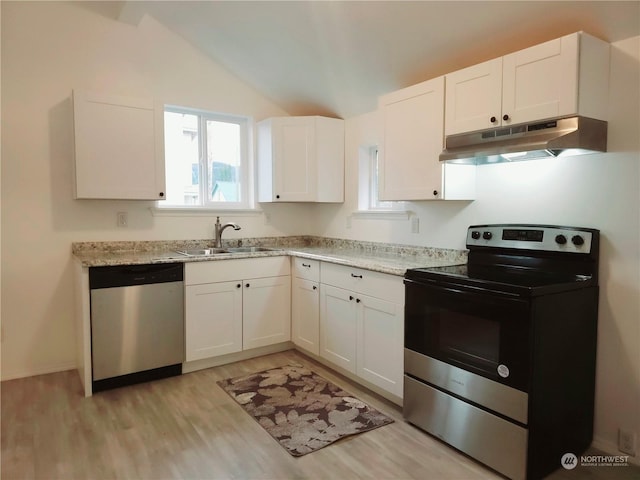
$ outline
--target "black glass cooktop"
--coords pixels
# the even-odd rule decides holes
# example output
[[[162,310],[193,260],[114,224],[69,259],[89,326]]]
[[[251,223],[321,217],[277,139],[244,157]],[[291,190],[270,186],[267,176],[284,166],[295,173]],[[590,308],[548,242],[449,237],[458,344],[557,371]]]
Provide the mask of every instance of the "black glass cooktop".
[[[556,272],[532,269],[527,268],[463,264],[450,266],[412,269],[407,271],[405,277],[416,281],[425,280],[431,282],[440,282],[450,284],[465,285],[499,291],[515,293],[536,295],[587,287],[593,285],[592,276],[578,275],[562,272]]]

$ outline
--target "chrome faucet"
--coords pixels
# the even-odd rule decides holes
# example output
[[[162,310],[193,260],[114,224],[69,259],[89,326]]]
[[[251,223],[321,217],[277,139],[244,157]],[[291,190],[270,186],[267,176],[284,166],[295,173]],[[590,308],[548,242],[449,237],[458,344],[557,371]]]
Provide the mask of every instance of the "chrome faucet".
[[[223,225],[220,222],[220,217],[218,216],[216,221],[215,228],[215,243],[214,248],[222,248],[222,241],[221,237],[224,230],[228,227],[233,227],[234,230],[240,230],[241,228],[240,226],[234,223],[227,223]]]

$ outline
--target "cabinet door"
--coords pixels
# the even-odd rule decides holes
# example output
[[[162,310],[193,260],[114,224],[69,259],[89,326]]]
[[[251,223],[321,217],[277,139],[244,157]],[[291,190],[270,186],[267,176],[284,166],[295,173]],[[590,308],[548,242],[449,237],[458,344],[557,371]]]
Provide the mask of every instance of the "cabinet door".
[[[244,280],[243,291],[243,350],[255,348],[291,340],[291,282],[289,276],[281,276],[257,279]]]
[[[503,95],[502,106],[503,124],[515,124],[577,113],[578,87],[578,56],[579,38],[577,34],[573,34],[525,49],[503,57]]]
[[[318,283],[300,278],[294,278],[292,282],[292,340],[298,346],[316,355],[319,355],[319,292]]]
[[[320,356],[352,373],[356,374],[356,305],[355,296],[352,292],[342,289],[322,284],[320,296]]]
[[[242,351],[242,285],[240,281],[187,286],[185,300],[185,320],[186,360],[190,361]]]
[[[379,152],[378,164],[379,178],[379,200],[420,200],[438,198],[442,195],[442,167],[439,161],[439,155],[443,150],[444,77],[440,77],[381,97],[380,102],[383,125],[383,140]]]
[[[502,57],[485,62],[446,75],[445,128],[445,134],[448,135],[490,128],[501,124],[502,100]]]
[[[275,201],[315,201],[317,191],[316,138],[313,117],[293,117],[289,118],[279,118],[273,122],[273,152],[274,158],[273,169],[274,193]]]
[[[358,329],[357,338],[357,374],[364,379],[400,397],[403,393],[403,366],[404,322],[402,305],[396,304],[364,295],[357,295],[358,307],[357,322]]]
[[[154,104],[152,100],[107,96],[74,91],[73,95],[74,111],[75,155],[75,199],[117,199],[158,200],[164,198],[165,184],[163,119],[163,108]]]

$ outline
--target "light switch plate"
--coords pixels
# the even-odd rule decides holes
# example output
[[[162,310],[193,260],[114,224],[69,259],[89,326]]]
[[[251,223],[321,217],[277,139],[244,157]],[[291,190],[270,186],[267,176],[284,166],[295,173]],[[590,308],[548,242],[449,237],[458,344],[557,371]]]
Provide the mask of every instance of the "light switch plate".
[[[118,212],[117,215],[117,226],[120,227],[127,227],[128,225],[128,213],[126,212]]]
[[[419,232],[419,217],[413,217],[411,220],[411,233],[418,234]]]

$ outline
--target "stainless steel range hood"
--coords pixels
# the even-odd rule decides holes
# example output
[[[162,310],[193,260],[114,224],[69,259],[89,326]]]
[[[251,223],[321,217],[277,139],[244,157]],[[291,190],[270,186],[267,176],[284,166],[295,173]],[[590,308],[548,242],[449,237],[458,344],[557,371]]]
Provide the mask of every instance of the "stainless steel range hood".
[[[606,151],[607,139],[607,122],[579,116],[561,118],[532,123],[515,125],[468,133],[446,136],[445,149],[440,156],[440,161],[452,163],[473,164],[483,164],[519,161]]]

